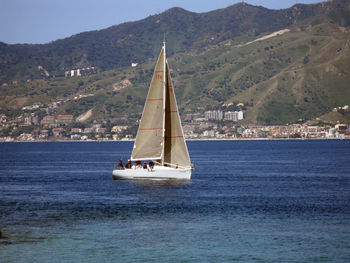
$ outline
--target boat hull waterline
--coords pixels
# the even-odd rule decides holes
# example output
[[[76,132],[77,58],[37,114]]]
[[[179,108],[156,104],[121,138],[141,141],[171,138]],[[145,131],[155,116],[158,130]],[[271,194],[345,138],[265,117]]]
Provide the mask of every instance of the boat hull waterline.
[[[190,169],[173,168],[169,167],[159,166],[155,166],[154,169],[150,170],[146,169],[114,169],[113,172],[113,178],[116,179],[123,179],[127,180],[138,179],[150,179],[167,180],[171,179],[186,180],[190,180],[191,178],[191,174],[192,170]]]

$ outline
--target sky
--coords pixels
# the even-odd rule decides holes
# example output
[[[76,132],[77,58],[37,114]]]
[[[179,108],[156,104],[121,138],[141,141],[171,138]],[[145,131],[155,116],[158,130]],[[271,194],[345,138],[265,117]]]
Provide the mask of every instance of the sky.
[[[172,7],[180,7],[193,12],[206,12],[232,5],[243,1],[235,0],[0,0],[0,41],[10,44],[22,43],[43,44],[59,39],[65,38],[75,34],[87,31],[104,29],[108,27],[126,22],[139,20],[155,14],[160,13]],[[307,4],[319,2],[322,0],[245,0],[246,3],[263,6],[272,9],[278,9],[287,8],[297,3],[303,3]]]

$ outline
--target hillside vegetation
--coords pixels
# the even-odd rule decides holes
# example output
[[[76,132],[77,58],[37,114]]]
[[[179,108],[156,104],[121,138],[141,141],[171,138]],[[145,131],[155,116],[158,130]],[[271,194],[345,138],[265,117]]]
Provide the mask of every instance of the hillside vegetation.
[[[73,99],[59,107],[59,112],[81,116],[86,121],[103,120],[121,124],[136,125],[140,116],[155,62],[161,47],[164,30],[166,34],[168,59],[175,85],[177,98],[182,113],[222,108],[224,103],[244,103],[246,122],[266,124],[288,123],[315,118],[329,112],[335,107],[350,104],[350,32],[350,1],[335,0],[313,5],[299,5],[283,10],[270,10],[245,4],[239,4],[207,13],[198,14],[175,8],[137,22],[127,23],[104,30],[83,33],[45,45],[14,45],[0,44],[0,66],[1,82],[9,84],[0,86],[0,112],[10,116],[18,114],[22,106],[38,102],[47,103],[63,99]],[[90,76],[67,78],[61,77],[65,70],[88,66],[99,66],[103,71]],[[141,63],[137,68],[130,68],[131,61]],[[48,71],[50,77],[42,70],[38,70],[38,65]],[[91,96],[78,99],[73,98],[87,94]]]

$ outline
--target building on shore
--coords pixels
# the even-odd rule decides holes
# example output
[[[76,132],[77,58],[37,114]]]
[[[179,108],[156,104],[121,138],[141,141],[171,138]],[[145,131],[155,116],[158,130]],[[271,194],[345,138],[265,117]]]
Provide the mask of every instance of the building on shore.
[[[41,125],[50,124],[54,124],[55,122],[55,116],[49,115],[46,116],[45,115],[41,121]]]
[[[207,111],[205,112],[205,116],[206,120],[222,120],[223,118],[223,112],[218,110],[216,111]]]
[[[54,128],[53,130],[52,128],[52,133],[54,137],[58,138],[62,138],[64,135],[65,130],[62,128]]]
[[[74,122],[74,120],[73,115],[61,115],[55,116],[51,115],[47,115],[46,117],[45,115],[41,121],[41,125],[45,125],[45,124],[49,125],[56,124],[69,124]]]
[[[235,112],[228,111],[230,112],[225,112],[224,118],[225,120],[236,121],[243,120],[243,111],[233,111]]]
[[[56,118],[56,123],[61,124],[66,124],[73,123],[74,119],[73,120],[73,115],[58,115]]]

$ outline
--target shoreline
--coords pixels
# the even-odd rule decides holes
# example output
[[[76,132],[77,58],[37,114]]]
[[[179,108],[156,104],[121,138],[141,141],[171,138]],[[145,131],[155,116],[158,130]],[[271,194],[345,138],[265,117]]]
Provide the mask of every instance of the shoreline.
[[[308,140],[350,140],[350,138],[345,137],[347,138],[234,138],[212,139],[208,138],[204,139],[186,139],[186,141],[196,142],[197,141],[281,141],[296,140],[294,141],[301,140],[301,141]],[[18,140],[15,140],[11,141],[0,141],[0,143],[47,143],[58,142],[63,143],[68,142],[66,143],[75,142],[80,142],[84,143],[89,142],[95,142],[99,143],[108,142],[134,142],[134,140],[37,140],[31,141],[33,140],[26,141]]]

